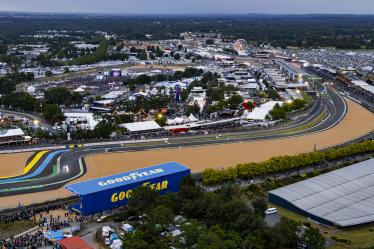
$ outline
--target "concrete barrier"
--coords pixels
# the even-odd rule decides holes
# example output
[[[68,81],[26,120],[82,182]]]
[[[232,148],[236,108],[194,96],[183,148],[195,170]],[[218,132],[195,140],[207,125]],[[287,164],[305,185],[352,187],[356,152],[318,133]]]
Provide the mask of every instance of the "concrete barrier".
[[[0,154],[20,153],[25,152],[33,152],[43,150],[48,150],[67,149],[71,149],[87,147],[102,146],[118,145],[129,144],[147,143],[152,142],[161,142],[168,141],[168,138],[160,138],[158,139],[154,139],[132,140],[116,141],[100,142],[96,143],[76,144],[71,144],[58,146],[40,147],[27,148],[23,149],[5,150],[0,150]]]

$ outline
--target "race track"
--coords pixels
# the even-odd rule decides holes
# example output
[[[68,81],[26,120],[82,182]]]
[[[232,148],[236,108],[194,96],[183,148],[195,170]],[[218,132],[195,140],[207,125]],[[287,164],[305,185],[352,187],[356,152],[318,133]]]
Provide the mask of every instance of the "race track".
[[[326,119],[312,127],[305,128],[301,131],[292,129],[274,133],[261,133],[229,137],[225,139],[187,139],[169,143],[122,147],[118,145],[106,146],[93,146],[88,148],[73,150],[63,150],[49,151],[42,155],[34,166],[29,166],[29,170],[21,175],[0,179],[0,209],[20,203],[25,204],[53,199],[70,195],[67,191],[59,188],[72,181],[79,181],[121,172],[150,165],[156,163],[171,161],[178,161],[188,166],[194,171],[200,171],[208,167],[218,168],[232,166],[239,162],[260,161],[276,155],[295,154],[313,150],[316,144],[318,148],[330,146],[348,141],[366,134],[374,130],[374,115],[356,103],[350,100],[346,100],[347,104],[337,93],[329,90],[329,96],[326,100],[330,115]],[[103,153],[109,146],[115,153]],[[86,157],[87,169],[84,161],[82,157]]]

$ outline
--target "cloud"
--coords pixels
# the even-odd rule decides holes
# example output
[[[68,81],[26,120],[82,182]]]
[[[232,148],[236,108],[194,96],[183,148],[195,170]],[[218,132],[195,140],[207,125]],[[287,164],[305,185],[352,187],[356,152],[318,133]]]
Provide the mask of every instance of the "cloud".
[[[54,0],[0,0],[0,10],[15,11],[58,12],[78,12],[111,13],[146,13],[150,14],[155,13],[175,14],[190,13],[217,13],[221,14],[242,13],[341,13],[364,14],[374,14],[374,0],[315,0],[311,1],[301,0],[62,0],[58,1]]]

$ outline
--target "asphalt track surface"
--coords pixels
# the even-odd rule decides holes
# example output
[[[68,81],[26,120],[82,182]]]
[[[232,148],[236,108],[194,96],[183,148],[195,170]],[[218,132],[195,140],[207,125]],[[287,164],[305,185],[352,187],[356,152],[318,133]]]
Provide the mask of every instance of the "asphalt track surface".
[[[249,132],[245,133],[241,136],[234,136],[228,139],[216,139],[206,140],[186,137],[174,143],[154,144],[148,144],[124,147],[117,144],[115,145],[95,146],[87,148],[70,150],[51,150],[53,151],[35,153],[26,166],[23,174],[0,179],[0,197],[46,191],[60,188],[69,182],[78,178],[86,173],[86,166],[83,157],[92,154],[104,153],[108,148],[113,152],[139,151],[166,148],[208,145],[271,139],[300,136],[320,132],[332,128],[340,122],[345,116],[347,109],[344,99],[336,92],[330,89],[326,89],[327,93],[323,100],[324,105],[328,110],[329,116],[314,126],[299,130],[290,130],[290,128],[278,129],[277,132]]]

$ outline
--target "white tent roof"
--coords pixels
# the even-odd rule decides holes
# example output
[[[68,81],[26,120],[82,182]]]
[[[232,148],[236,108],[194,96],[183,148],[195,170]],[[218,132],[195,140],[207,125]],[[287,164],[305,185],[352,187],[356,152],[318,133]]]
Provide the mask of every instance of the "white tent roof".
[[[85,92],[85,90],[81,87],[79,87],[77,88],[72,92],[82,93],[80,92]]]
[[[189,117],[188,116],[188,120],[191,122],[195,122],[199,120],[191,113]]]
[[[21,136],[25,135],[23,131],[21,130],[23,129],[18,128],[16,129],[0,130],[0,138],[10,137],[15,136]]]
[[[146,131],[153,130],[157,130],[162,128],[154,121],[145,121],[143,122],[125,123],[120,125],[120,127],[126,128],[128,131],[133,132]]]
[[[254,108],[254,110],[253,111],[249,113],[245,113],[242,117],[243,119],[256,120],[265,120],[270,111],[274,108],[276,104],[278,104],[282,107],[283,103],[282,101],[270,101],[266,103],[261,105],[261,106]]]
[[[113,240],[112,244],[110,246],[111,249],[121,249],[123,244],[123,242],[119,239],[115,239],[117,240]]]
[[[119,91],[113,91],[106,94],[101,97],[104,99],[115,99],[126,93],[127,92],[123,91],[117,90]]]
[[[80,119],[84,119],[89,127],[90,130],[94,130],[96,126],[99,122],[99,121],[95,119],[94,114],[90,112],[65,112],[64,115],[67,119],[73,119],[75,118]]]
[[[365,86],[370,85],[366,82],[361,80],[354,80],[350,82],[353,82],[351,83],[357,86]]]

